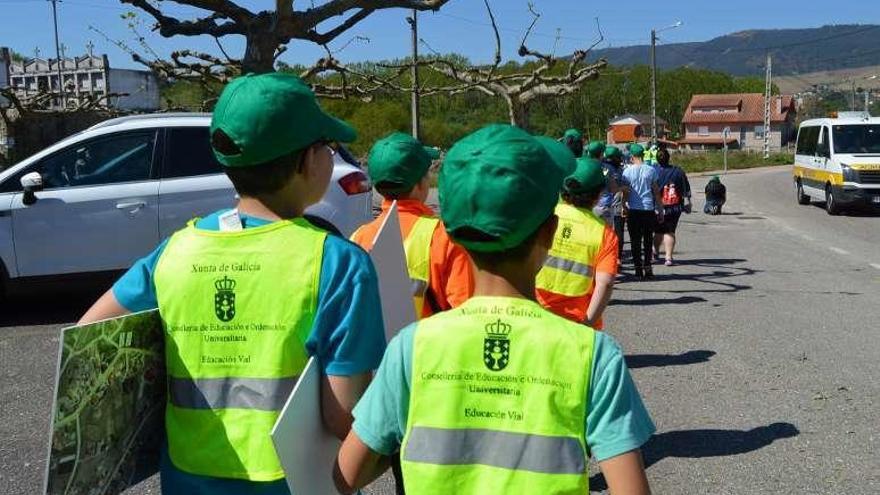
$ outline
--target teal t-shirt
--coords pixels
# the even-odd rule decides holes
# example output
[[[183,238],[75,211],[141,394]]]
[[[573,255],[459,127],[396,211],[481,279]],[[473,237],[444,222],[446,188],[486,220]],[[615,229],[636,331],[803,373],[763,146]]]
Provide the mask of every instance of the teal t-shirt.
[[[656,430],[644,405],[625,363],[623,354],[614,339],[602,332],[596,332],[590,382],[588,413],[586,424],[586,444],[599,462],[638,448],[646,442]],[[383,455],[391,455],[399,450],[406,430],[412,377],[413,344],[418,325],[413,324],[403,330],[389,343],[380,366],[370,386],[355,408],[353,430],[370,449]]]

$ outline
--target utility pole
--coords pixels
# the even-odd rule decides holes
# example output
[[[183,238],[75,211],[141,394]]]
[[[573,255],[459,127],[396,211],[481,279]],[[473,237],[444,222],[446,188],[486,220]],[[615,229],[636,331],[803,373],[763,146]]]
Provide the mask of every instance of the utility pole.
[[[59,91],[61,106],[62,108],[66,108],[66,101],[64,91],[64,86],[62,72],[62,62],[58,31],[57,10],[57,0],[47,0],[51,2],[52,6],[56,52],[56,64],[58,79]]]
[[[770,149],[770,136],[771,116],[772,70],[772,58],[770,53],[768,53],[767,58],[765,82],[764,109],[763,147],[764,160],[769,159]]]
[[[652,142],[656,142],[657,138],[657,122],[656,107],[657,91],[656,58],[656,29],[651,29],[651,50],[650,54],[651,70],[651,130]]]
[[[412,55],[411,78],[412,87],[411,96],[412,135],[415,139],[419,139],[420,121],[420,106],[418,70],[418,39],[417,16],[417,10],[413,9],[412,16],[407,19],[411,26],[412,40]]]
[[[680,27],[682,22],[678,21],[672,25],[659,29],[651,29],[651,36],[650,60],[651,66],[651,129],[652,141],[656,142],[658,137],[657,126],[657,76],[656,49],[657,33],[668,30]]]
[[[855,80],[852,80],[851,83],[852,90],[851,105],[851,111],[856,111],[856,84]]]

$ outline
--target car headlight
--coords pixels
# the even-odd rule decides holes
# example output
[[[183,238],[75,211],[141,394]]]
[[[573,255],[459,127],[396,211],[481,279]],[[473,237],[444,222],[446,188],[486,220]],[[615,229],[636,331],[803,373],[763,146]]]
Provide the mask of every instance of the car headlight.
[[[858,182],[859,178],[858,177],[858,172],[845,164],[841,164],[842,173],[844,182]]]

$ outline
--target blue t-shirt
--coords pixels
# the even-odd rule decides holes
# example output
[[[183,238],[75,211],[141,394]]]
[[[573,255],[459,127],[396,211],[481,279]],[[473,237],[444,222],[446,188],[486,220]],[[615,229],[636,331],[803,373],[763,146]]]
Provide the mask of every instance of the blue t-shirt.
[[[614,340],[604,332],[596,332],[590,382],[588,413],[586,420],[586,445],[599,461],[605,460],[638,448],[656,431],[626,366],[622,352]],[[389,455],[399,451],[407,425],[412,381],[412,369],[414,336],[418,328],[416,323],[400,332],[389,344],[381,364],[370,386],[355,408],[353,430],[364,444],[379,454]]]
[[[316,356],[326,375],[347,376],[370,372],[378,367],[386,345],[376,273],[369,256],[359,247],[345,239],[329,234],[325,240],[320,277],[317,309],[312,330],[306,344],[309,355]],[[222,494],[267,495],[290,494],[284,479],[266,483],[198,476],[177,470],[166,457],[161,464],[163,494],[194,494],[199,493]],[[132,312],[154,309],[158,306],[153,274],[156,264],[167,245],[167,239],[147,256],[137,261],[113,286],[113,294],[122,306]],[[218,216],[224,212],[217,212],[197,221],[196,227],[205,230],[219,230]],[[272,223],[264,219],[241,215],[243,228],[254,228]]]
[[[654,200],[653,186],[658,185],[658,177],[656,169],[650,165],[643,164],[639,165],[632,165],[625,168],[623,172],[623,181],[630,189],[627,199],[627,205],[630,210],[645,210],[650,211],[655,209]]]

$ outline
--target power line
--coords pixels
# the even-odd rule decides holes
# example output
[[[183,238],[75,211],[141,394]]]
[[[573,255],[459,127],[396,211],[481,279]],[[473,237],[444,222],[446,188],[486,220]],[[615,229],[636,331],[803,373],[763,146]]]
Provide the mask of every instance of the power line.
[[[808,45],[855,35],[880,28],[880,25],[874,25],[852,31],[804,41],[775,45],[761,47],[741,48],[711,49],[708,47],[695,46],[695,51],[703,51],[719,53],[728,53],[751,52],[769,51]]]

